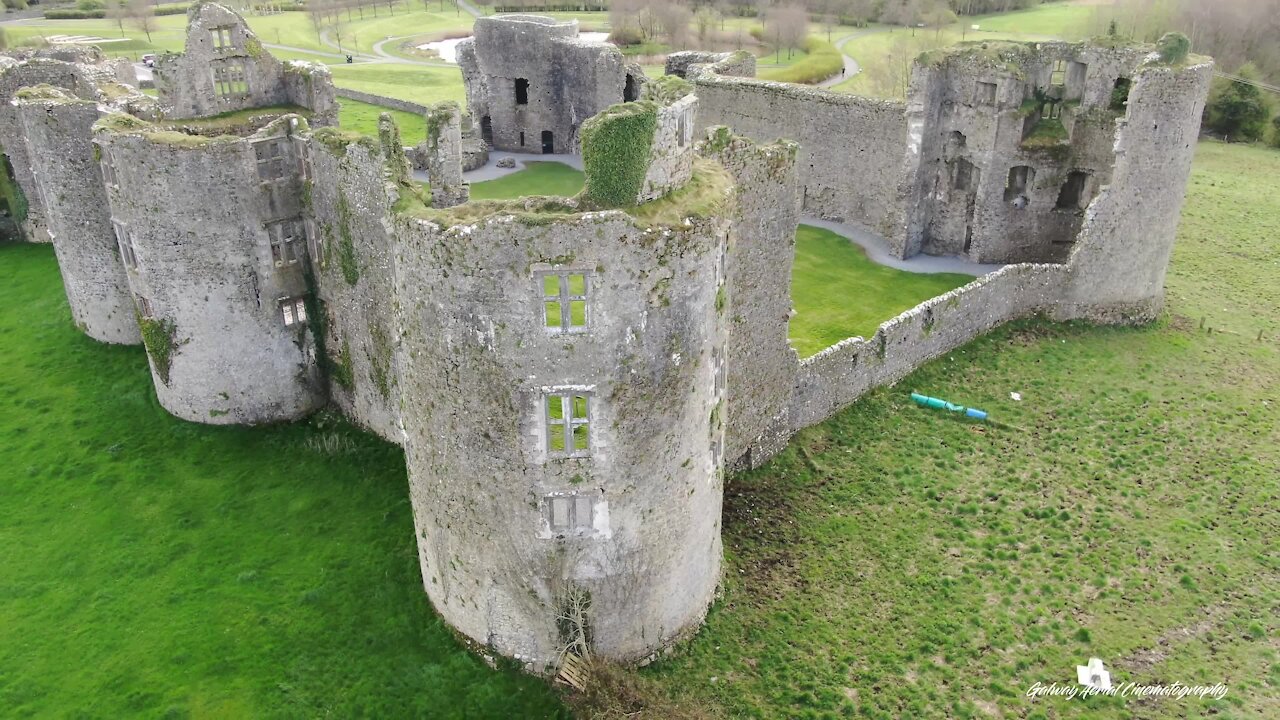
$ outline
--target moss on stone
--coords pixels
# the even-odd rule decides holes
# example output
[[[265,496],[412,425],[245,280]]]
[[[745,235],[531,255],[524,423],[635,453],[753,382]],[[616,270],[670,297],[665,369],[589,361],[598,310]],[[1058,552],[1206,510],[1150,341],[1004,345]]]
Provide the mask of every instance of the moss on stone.
[[[334,127],[321,127],[312,134],[313,138],[335,155],[340,155],[346,152],[348,146],[354,144],[363,146],[372,152],[379,151],[377,140],[360,133],[349,131],[344,131]]]
[[[339,265],[344,279],[348,284],[353,286],[357,284],[360,274],[358,259],[356,253],[353,234],[351,228],[351,211],[345,192],[339,191],[337,207],[339,218],[339,232],[338,255]]]
[[[406,181],[410,177],[409,167],[398,127],[390,114],[385,112],[380,114],[378,124],[379,142],[389,178],[398,182]]]
[[[1042,118],[1035,125],[1030,133],[1022,140],[1021,148],[1031,150],[1040,150],[1054,148],[1069,142],[1069,137],[1065,127],[1059,118]]]
[[[138,322],[144,347],[151,359],[157,375],[166,386],[169,384],[172,359],[178,347],[176,336],[176,324],[171,320],[139,317]]]
[[[16,99],[33,101],[44,100],[73,101],[78,98],[63,89],[44,83],[33,86],[20,87],[15,94]]]
[[[16,181],[10,178],[4,167],[0,165],[0,200],[8,208],[10,216],[15,225],[19,225],[26,220],[29,210],[28,202],[21,188]],[[4,156],[4,148],[0,144],[0,156]]]
[[[657,125],[657,105],[651,100],[614,105],[584,122],[580,134],[585,175],[584,200],[592,206],[603,208],[619,208],[634,206],[648,169],[651,148]]]
[[[460,112],[460,108],[456,102],[450,101],[444,101],[429,107],[425,117],[426,140],[434,150],[437,146],[443,130],[452,119]]]
[[[348,343],[344,340],[342,349],[332,360],[330,364],[330,375],[337,384],[348,391],[353,391],[355,386],[354,375],[350,362],[351,351]]]
[[[703,158],[697,158],[694,163],[694,169],[690,182],[659,199],[625,210],[632,217],[646,224],[675,226],[683,224],[686,219],[706,218],[724,212],[733,195],[733,178],[719,163]]]
[[[645,99],[653,101],[663,106],[670,105],[693,93],[694,89],[691,83],[675,75],[665,75],[650,80],[646,83],[644,89]]]

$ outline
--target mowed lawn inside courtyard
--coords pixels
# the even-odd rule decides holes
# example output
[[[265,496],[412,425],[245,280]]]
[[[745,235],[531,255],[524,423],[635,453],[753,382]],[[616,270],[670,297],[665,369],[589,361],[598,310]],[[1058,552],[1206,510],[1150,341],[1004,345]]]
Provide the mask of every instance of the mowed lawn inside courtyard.
[[[1280,445],[1280,207],[1280,152],[1202,142],[1170,274],[1168,312],[1158,323],[1132,329],[1024,320],[956,350],[800,435],[765,468],[732,476],[726,484],[724,584],[706,626],[675,655],[635,674],[635,693],[683,712],[731,717],[1259,718],[1280,716],[1277,632]],[[172,419],[158,407],[141,348],[105,347],[82,336],[71,321],[50,247],[6,246],[0,250],[0,700],[5,716],[174,717],[559,717],[570,711],[549,685],[468,654],[433,613],[421,589],[402,453],[326,413],[303,423],[261,428],[215,428]],[[1223,700],[1027,699],[1033,682],[1069,683],[1090,656],[1101,657],[1118,681],[1228,684]],[[911,389],[985,409],[1001,425],[977,425],[912,405]]]

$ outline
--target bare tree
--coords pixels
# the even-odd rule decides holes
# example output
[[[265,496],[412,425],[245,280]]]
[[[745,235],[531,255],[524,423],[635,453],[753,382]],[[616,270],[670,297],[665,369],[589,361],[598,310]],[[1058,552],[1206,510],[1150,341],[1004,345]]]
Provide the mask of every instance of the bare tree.
[[[671,48],[678,49],[686,47],[692,16],[691,11],[685,6],[675,2],[657,2],[650,7],[662,36]]]
[[[106,0],[105,7],[106,17],[116,22],[122,37],[124,36],[124,23],[128,13],[128,9],[125,0]]]
[[[317,43],[321,42],[321,37],[322,31],[327,21],[326,15],[329,11],[329,4],[328,0],[309,0],[306,5],[306,10],[310,21],[316,33]]]
[[[151,40],[151,33],[156,27],[153,7],[148,0],[128,0],[126,11],[131,25],[144,32],[149,43]]]
[[[775,47],[780,63],[780,53],[783,48],[787,49],[789,59],[793,50],[803,47],[808,34],[808,16],[803,6],[796,5],[770,7],[765,14],[764,26],[766,39]]]

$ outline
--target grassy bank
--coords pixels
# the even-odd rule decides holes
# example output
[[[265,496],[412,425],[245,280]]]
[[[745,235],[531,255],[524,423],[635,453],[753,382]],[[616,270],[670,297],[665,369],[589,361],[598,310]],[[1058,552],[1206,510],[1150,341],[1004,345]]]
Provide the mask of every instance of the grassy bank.
[[[7,717],[559,717],[557,697],[540,680],[490,668],[462,648],[432,611],[421,588],[402,452],[328,416],[303,424],[257,428],[216,428],[177,421],[158,407],[142,349],[103,346],[84,337],[71,323],[51,246],[0,246],[0,514],[0,706]]]

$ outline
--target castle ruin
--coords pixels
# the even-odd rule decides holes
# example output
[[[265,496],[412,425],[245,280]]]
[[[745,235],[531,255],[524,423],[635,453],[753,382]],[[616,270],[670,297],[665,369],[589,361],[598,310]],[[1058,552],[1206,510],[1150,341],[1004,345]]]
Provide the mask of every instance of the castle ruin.
[[[457,105],[430,108],[427,140],[409,156],[389,115],[375,139],[337,129],[333,86],[323,67],[274,61],[235,12],[208,2],[192,7],[187,54],[161,60],[159,99],[138,94],[99,56],[0,58],[0,145],[25,208],[18,220],[27,239],[53,241],[75,320],[92,338],[145,345],[160,405],[179,418],[215,425],[295,420],[328,405],[405,450],[424,589],[445,620],[476,643],[540,669],[575,647],[627,662],[647,658],[700,626],[719,583],[721,510],[726,469],[759,466],[797,432],[1003,322],[1037,313],[1102,322],[1149,321],[1162,307],[1163,283],[1212,67],[1202,58],[1169,65],[1141,45],[986,43],[930,53],[917,62],[907,103],[873,100],[754,79],[754,62],[740,54],[678,54],[666,78],[646,82],[610,46],[576,40],[576,25],[530,16],[482,18],[460,52],[470,111],[497,149],[581,153],[587,185],[578,197],[471,202],[464,179],[463,117]],[[850,338],[802,361],[787,340],[794,236],[802,212],[875,228],[901,257],[928,252],[1010,264],[884,323],[872,338]],[[414,181],[411,163],[426,168],[427,185]]]

